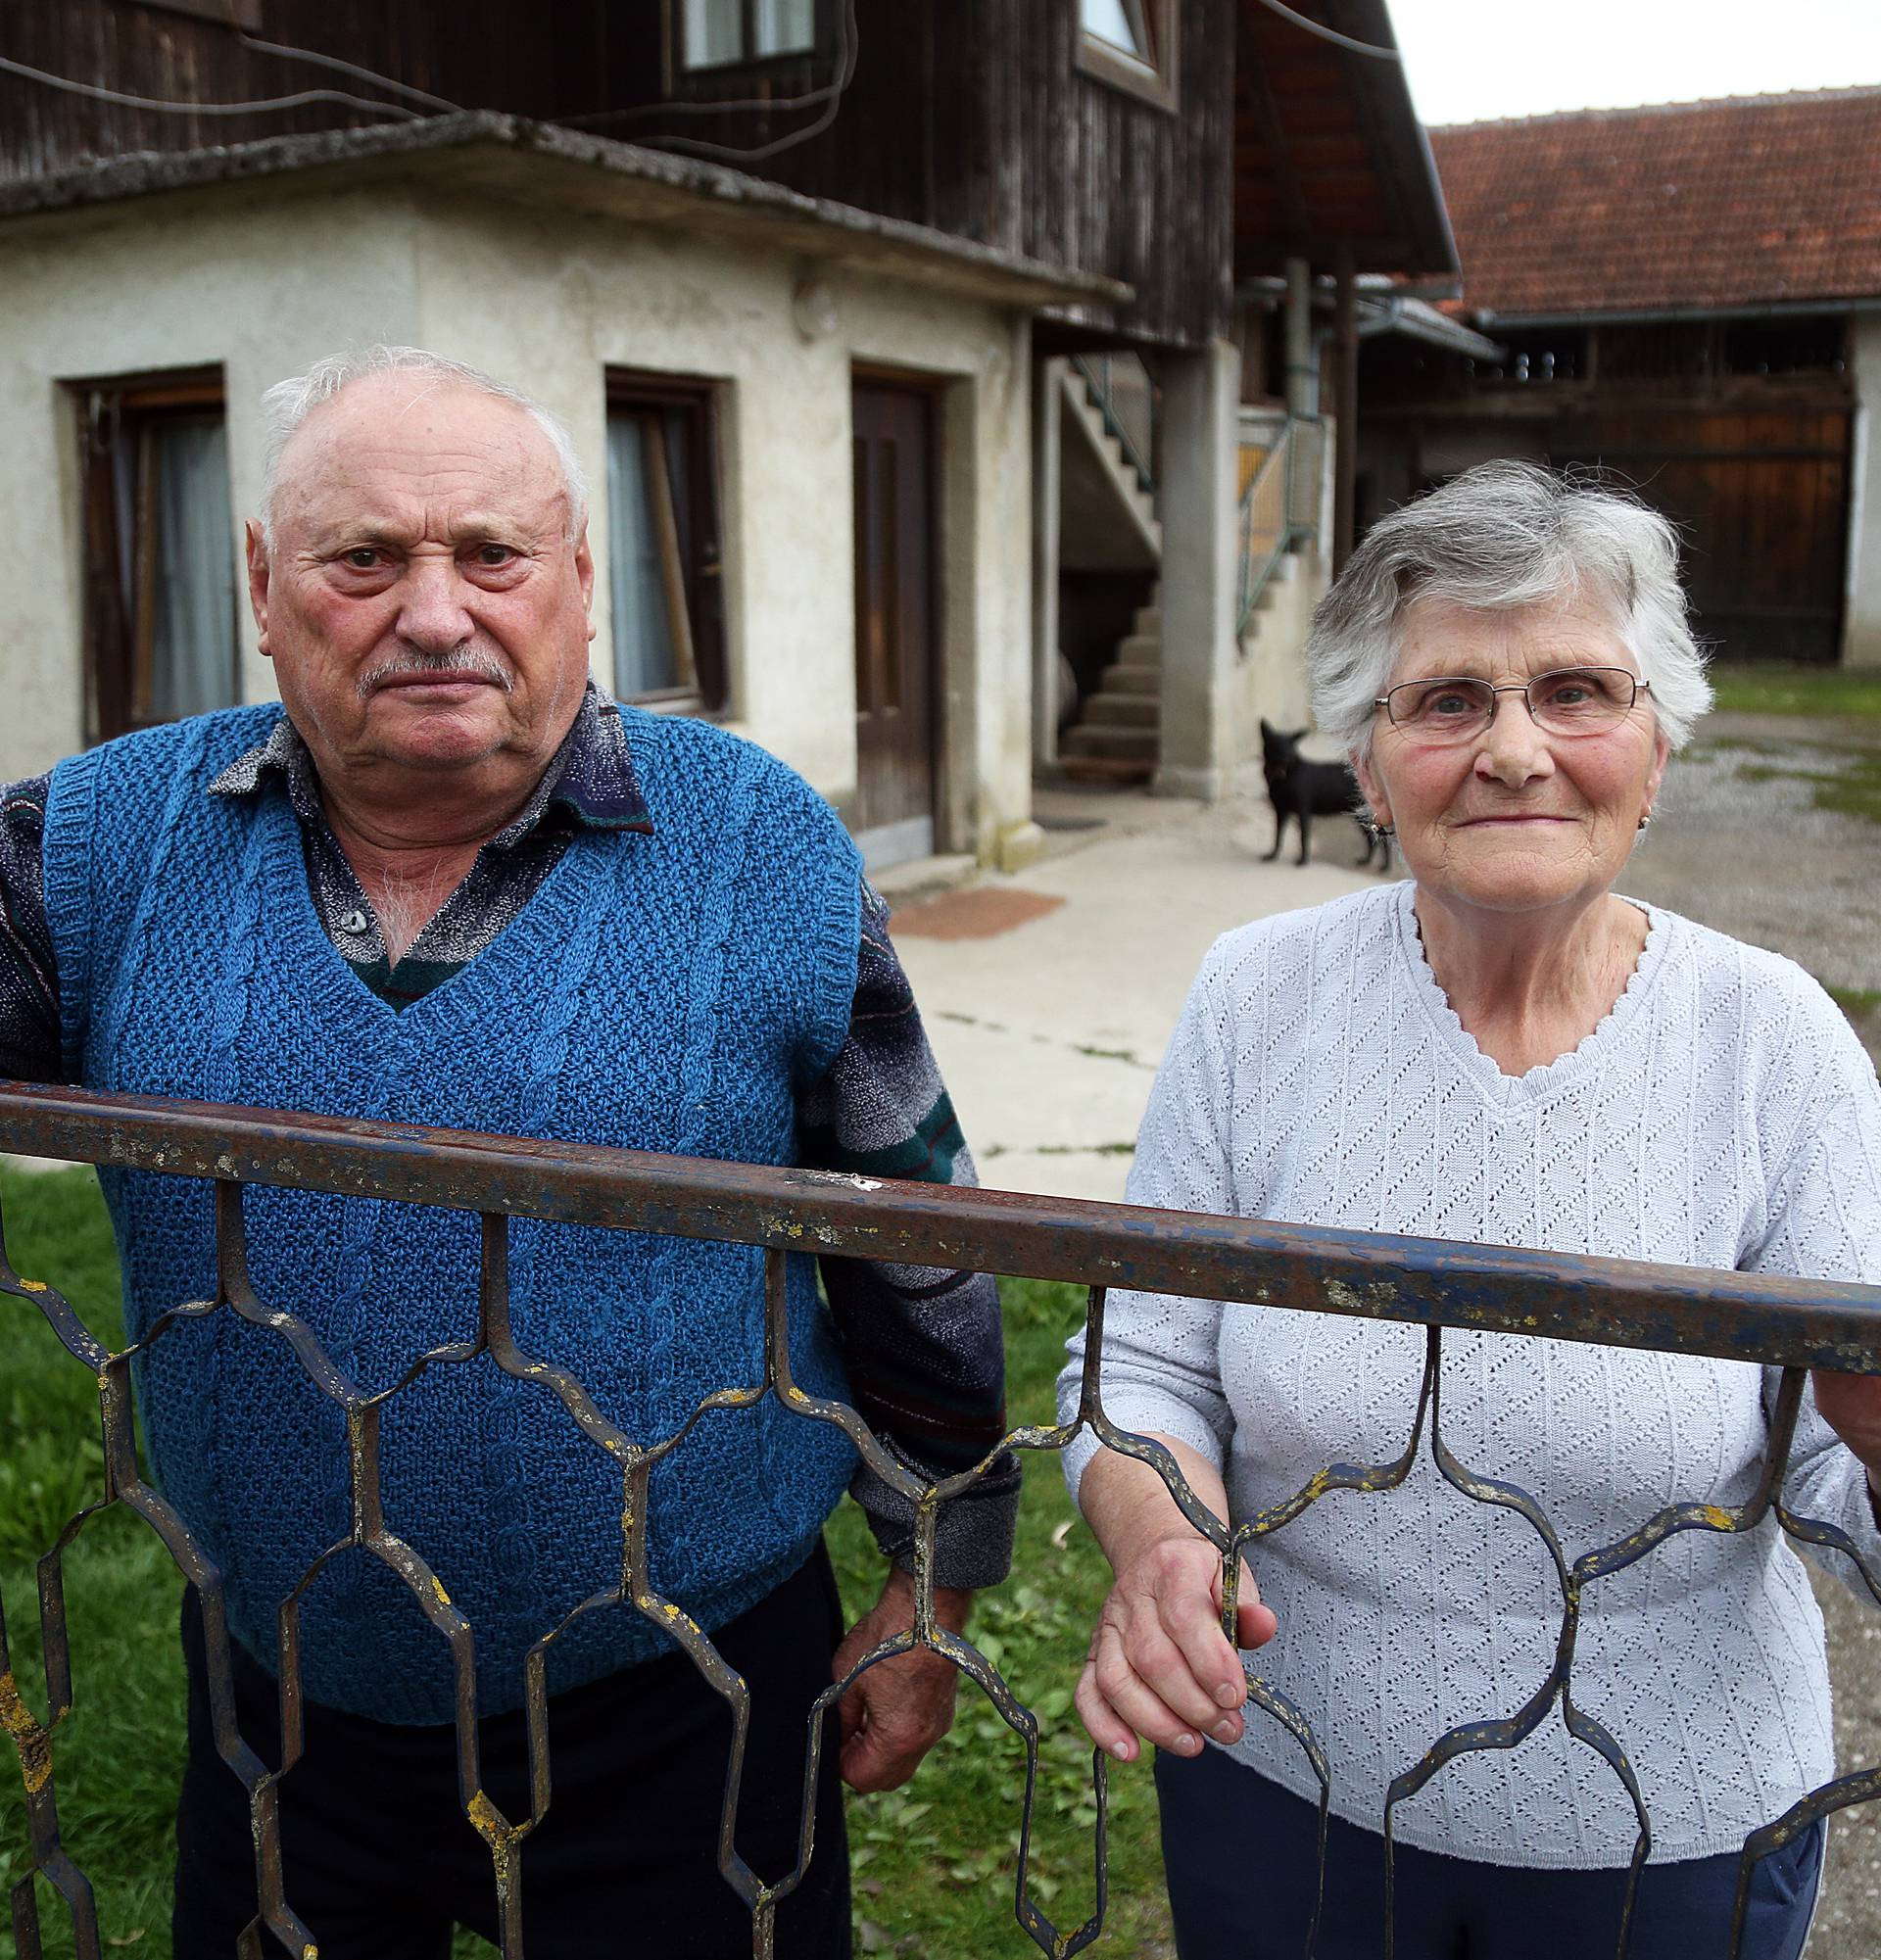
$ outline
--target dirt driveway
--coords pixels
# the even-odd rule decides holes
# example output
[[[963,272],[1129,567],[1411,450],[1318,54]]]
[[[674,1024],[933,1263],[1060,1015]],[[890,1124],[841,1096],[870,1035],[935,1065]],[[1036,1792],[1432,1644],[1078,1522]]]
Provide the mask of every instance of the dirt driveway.
[[[1703,723],[1703,739],[1673,764],[1658,817],[1622,884],[1630,892],[1794,958],[1830,988],[1881,1062],[1881,724],[1718,713]],[[1828,1623],[1838,1762],[1843,1773],[1881,1763],[1881,1612],[1812,1565],[1810,1571]],[[1871,1803],[1845,1813],[1831,1828],[1828,1871],[1808,1960],[1872,1960],[1881,1953],[1881,1815]]]
[[[1656,821],[1622,882],[1623,888],[1799,961],[1835,994],[1875,1053],[1881,1054],[1881,721],[1713,713],[1703,722],[1701,738],[1671,765]]]

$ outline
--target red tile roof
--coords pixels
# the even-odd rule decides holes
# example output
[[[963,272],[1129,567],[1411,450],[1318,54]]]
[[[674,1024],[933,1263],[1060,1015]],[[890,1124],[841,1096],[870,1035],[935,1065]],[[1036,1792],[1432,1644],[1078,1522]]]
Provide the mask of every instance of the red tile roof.
[[[1429,133],[1464,267],[1464,309],[1486,318],[1750,307],[1881,296],[1881,87],[1587,112],[1434,128]]]

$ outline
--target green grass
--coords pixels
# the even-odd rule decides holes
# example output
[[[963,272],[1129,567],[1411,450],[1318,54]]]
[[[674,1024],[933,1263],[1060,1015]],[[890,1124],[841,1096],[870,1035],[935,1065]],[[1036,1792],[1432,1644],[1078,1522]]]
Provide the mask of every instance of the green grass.
[[[938,1960],[1037,1952],[1013,1920],[1013,1883],[1024,1773],[1024,1749],[978,1690],[965,1683],[955,1727],[905,1792],[850,1801],[861,1947]],[[1077,1928],[1094,1908],[1090,1745],[1069,1704],[1094,1617],[1108,1585],[1108,1569],[1068,1500],[1056,1457],[1034,1455],[1025,1460],[1026,1486],[1012,1579],[980,1600],[971,1636],[1040,1720],[1041,1743],[1031,1869],[1033,1896],[1062,1933]],[[1133,1955],[1168,1932],[1153,1792],[1146,1763],[1110,1767],[1109,1910],[1100,1951]],[[1004,1284],[1010,1418],[1015,1423],[1052,1420],[1052,1389],[1067,1335],[1083,1316],[1083,1295],[1069,1286],[1007,1280]],[[879,1565],[858,1513],[846,1506],[830,1531],[846,1604],[858,1611],[879,1590]]]
[[[175,1625],[182,1581],[151,1531],[126,1510],[117,1507],[88,1522],[65,1559],[65,1588],[74,1690],[72,1712],[56,1733],[53,1754],[63,1841],[96,1888],[102,1931],[111,1947],[135,1955],[169,1954],[169,1832],[182,1754],[183,1690]],[[34,1563],[74,1512],[103,1495],[96,1378],[59,1344],[36,1308],[0,1296],[0,1599],[21,1695],[41,1718],[45,1713]],[[115,1349],[122,1346],[115,1250],[90,1171],[38,1175],[0,1170],[0,1203],[9,1254],[18,1272],[56,1284],[98,1337]],[[23,1790],[9,1750],[0,1783],[0,1888],[10,1889],[26,1865]],[[72,1951],[63,1905],[43,1880],[36,1888],[51,1957]],[[0,1930],[0,1955],[13,1955],[12,1938]]]
[[[1881,671],[1762,664],[1736,665],[1719,662],[1710,670],[1718,708],[1733,712],[1881,719]]]
[[[1850,1019],[1858,1019],[1872,1014],[1881,1009],[1881,990],[1876,989],[1840,987],[1825,983],[1825,990]]]
[[[181,1582],[151,1532],[120,1507],[90,1522],[66,1562],[76,1706],[54,1743],[59,1814],[66,1846],[96,1887],[106,1948],[142,1960],[168,1957],[170,1828],[182,1755],[183,1697],[175,1628]],[[1037,1952],[1013,1919],[1013,1884],[1024,1774],[1024,1748],[977,1689],[964,1683],[957,1724],[906,1791],[850,1801],[859,1950],[938,1960]],[[1055,1457],[1030,1457],[1013,1577],[980,1600],[972,1636],[1041,1721],[1041,1746],[1032,1865],[1033,1896],[1062,1931],[1079,1926],[1094,1906],[1090,1751],[1069,1700],[1108,1571],[1067,1499]],[[99,1494],[102,1464],[93,1375],[61,1348],[35,1307],[0,1296],[0,1601],[25,1704],[44,1715],[33,1563],[74,1511]],[[103,1341],[121,1346],[116,1263],[108,1225],[89,1171],[34,1175],[0,1166],[6,1242],[17,1271],[57,1284]],[[1110,1779],[1110,1907],[1101,1952],[1135,1955],[1168,1933],[1148,1767],[1113,1766]],[[1063,1339],[1082,1316],[1083,1296],[1067,1286],[1005,1282],[1011,1421],[1047,1421]],[[879,1592],[882,1566],[860,1514],[845,1505],[829,1531],[846,1604],[857,1615]],[[24,1800],[11,1749],[0,1740],[0,1895],[27,1865]],[[72,1952],[62,1906],[42,1880],[37,1889],[52,1960]],[[458,1953],[484,1956],[492,1950],[465,1935]],[[0,1929],[0,1960],[14,1960],[12,1937]]]
[[[1871,823],[1881,823],[1881,753],[1865,752],[1853,758],[1834,773],[1813,776],[1813,800],[1816,807],[1859,818]]]

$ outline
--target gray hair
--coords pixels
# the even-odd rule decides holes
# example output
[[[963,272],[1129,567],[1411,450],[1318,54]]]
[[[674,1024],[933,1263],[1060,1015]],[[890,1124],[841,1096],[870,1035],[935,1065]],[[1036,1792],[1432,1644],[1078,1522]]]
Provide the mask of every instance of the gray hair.
[[[1370,752],[1376,697],[1382,693],[1397,655],[1403,615],[1414,598],[1433,598],[1468,609],[1501,610],[1589,597],[1611,609],[1617,632],[1637,662],[1661,726],[1674,748],[1682,746],[1712,698],[1678,575],[1678,541],[1674,526],[1636,496],[1581,474],[1560,474],[1527,462],[1501,460],[1479,464],[1374,525],[1315,612],[1304,655],[1321,731],[1357,756]]]
[[[264,538],[271,550],[273,543],[273,516],[280,459],[291,437],[314,410],[359,379],[381,373],[409,373],[454,383],[519,407],[530,415],[553,448],[562,477],[567,504],[569,543],[578,539],[588,513],[587,481],[568,430],[557,417],[526,394],[467,364],[417,347],[376,344],[362,350],[338,353],[318,360],[304,373],[274,384],[262,397],[265,431]]]

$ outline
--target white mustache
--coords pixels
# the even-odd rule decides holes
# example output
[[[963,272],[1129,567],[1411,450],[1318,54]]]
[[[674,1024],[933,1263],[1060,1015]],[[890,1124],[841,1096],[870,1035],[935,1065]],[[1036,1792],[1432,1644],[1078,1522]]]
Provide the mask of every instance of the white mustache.
[[[386,682],[407,676],[445,672],[471,675],[500,687],[505,693],[513,692],[513,678],[496,655],[472,645],[434,653],[412,648],[386,657],[362,673],[356,685],[356,693],[362,701]]]

